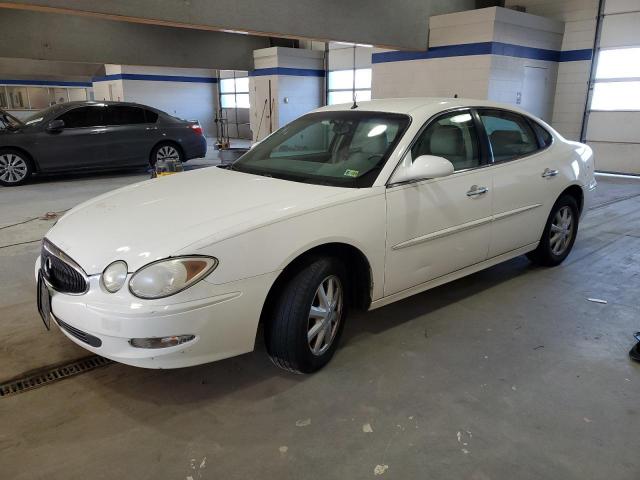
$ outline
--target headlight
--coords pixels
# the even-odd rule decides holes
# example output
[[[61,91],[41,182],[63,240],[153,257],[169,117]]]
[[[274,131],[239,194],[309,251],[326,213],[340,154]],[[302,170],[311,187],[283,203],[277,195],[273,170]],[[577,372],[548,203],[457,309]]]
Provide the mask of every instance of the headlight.
[[[125,283],[128,271],[128,265],[123,261],[115,261],[106,267],[101,277],[103,286],[108,292],[113,293],[117,292]]]
[[[186,256],[166,259],[154,262],[143,267],[134,274],[129,282],[129,290],[137,297],[145,299],[154,299],[166,297],[177,293],[193,285],[213,271],[218,266],[218,261],[215,257],[195,256]]]

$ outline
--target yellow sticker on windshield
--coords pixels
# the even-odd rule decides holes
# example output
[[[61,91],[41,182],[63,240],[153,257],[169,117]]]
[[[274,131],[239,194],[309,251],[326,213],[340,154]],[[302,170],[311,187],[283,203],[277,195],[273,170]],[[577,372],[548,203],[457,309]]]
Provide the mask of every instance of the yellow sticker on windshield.
[[[344,176],[355,177],[357,177],[359,173],[359,171],[358,170],[348,169],[344,171]]]

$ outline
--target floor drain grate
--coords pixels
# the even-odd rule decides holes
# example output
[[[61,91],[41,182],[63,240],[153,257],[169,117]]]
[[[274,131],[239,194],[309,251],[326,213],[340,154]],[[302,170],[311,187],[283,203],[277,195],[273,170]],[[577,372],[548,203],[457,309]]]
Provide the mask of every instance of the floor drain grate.
[[[0,398],[18,394],[53,383],[57,381],[90,371],[113,363],[113,361],[100,356],[94,355],[77,360],[69,363],[48,367],[35,371],[29,372],[21,377],[0,383]]]

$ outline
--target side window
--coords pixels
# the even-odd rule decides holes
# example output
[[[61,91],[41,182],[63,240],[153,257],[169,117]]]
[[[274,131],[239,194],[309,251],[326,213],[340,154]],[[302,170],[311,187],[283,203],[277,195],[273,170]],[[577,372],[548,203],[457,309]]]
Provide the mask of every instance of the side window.
[[[551,134],[544,128],[536,122],[533,121],[531,122],[536,133],[542,142],[542,148],[545,148],[552,144],[553,139]]]
[[[144,110],[145,115],[146,123],[156,123],[158,118],[158,114],[152,111],[148,110]]]
[[[506,161],[532,153],[539,149],[538,143],[534,132],[525,118],[517,114],[503,111],[492,111],[487,110],[478,112],[487,133],[492,149],[495,162]]]
[[[144,110],[142,108],[126,106],[114,106],[112,105],[107,108],[107,125],[113,125],[115,126],[120,125],[141,124],[146,123]]]
[[[89,106],[85,107],[76,108],[66,112],[56,119],[64,120],[65,128],[78,128],[100,126],[105,125],[103,117],[104,107],[96,106]]]
[[[477,134],[472,116],[469,111],[457,111],[445,115],[439,118],[431,124],[427,128],[420,136],[412,148],[411,152],[413,160],[422,155],[432,155],[446,158],[453,164],[456,171],[477,167],[481,164]]]

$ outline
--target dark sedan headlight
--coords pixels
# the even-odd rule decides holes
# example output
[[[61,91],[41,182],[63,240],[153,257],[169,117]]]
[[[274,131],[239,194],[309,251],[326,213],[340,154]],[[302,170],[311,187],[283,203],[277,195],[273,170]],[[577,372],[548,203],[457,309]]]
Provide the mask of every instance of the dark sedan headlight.
[[[218,261],[215,257],[199,256],[186,256],[164,259],[151,263],[139,269],[131,278],[129,282],[129,290],[134,296],[144,299],[157,299],[173,295],[190,287],[205,277],[217,267]]]

